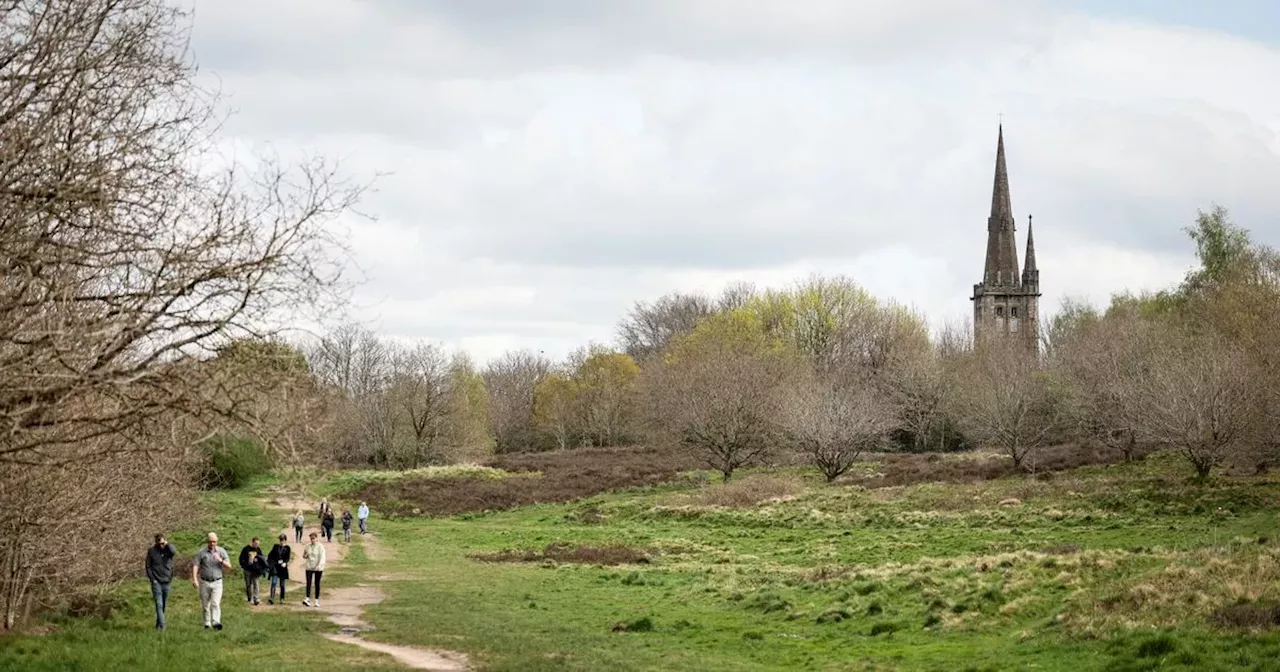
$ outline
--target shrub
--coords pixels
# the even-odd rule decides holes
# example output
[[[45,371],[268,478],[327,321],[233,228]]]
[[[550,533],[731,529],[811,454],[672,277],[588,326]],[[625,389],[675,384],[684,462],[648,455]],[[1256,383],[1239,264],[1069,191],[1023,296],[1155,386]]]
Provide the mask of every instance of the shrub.
[[[202,442],[201,447],[206,459],[206,463],[202,479],[202,488],[207,489],[237,489],[256,476],[266,473],[271,469],[271,462],[262,443],[252,438],[216,436]]]
[[[76,592],[71,595],[66,604],[66,615],[76,618],[93,617],[104,620],[110,619],[114,613],[126,608],[126,602],[123,596],[117,593],[99,589],[90,589],[84,591]]]
[[[800,479],[775,476],[755,476],[708,486],[691,495],[694,502],[708,506],[721,506],[731,508],[742,508],[751,507],[768,500],[794,495],[804,490],[804,484]]]
[[[1245,630],[1260,629],[1280,628],[1280,604],[1274,603],[1241,603],[1229,605],[1218,609],[1212,614],[1211,620],[1220,627],[1228,629],[1241,629]]]
[[[611,630],[615,632],[651,632],[655,629],[651,618],[646,616],[634,620],[615,623]]]
[[[882,634],[891,634],[899,630],[900,626],[895,623],[878,623],[873,625],[869,632],[869,636],[878,636]]]

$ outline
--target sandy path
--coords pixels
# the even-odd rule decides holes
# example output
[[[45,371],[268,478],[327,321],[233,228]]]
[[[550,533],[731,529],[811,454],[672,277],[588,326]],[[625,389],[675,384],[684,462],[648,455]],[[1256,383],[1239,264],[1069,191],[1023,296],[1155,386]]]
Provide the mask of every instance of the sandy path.
[[[265,503],[281,509],[285,520],[283,531],[292,549],[287,607],[297,610],[316,609],[328,615],[328,620],[341,628],[338,633],[324,633],[327,639],[387,654],[409,668],[452,672],[469,669],[466,655],[458,652],[394,645],[365,640],[359,634],[375,628],[361,620],[364,607],[382,601],[385,597],[376,584],[362,583],[349,587],[326,589],[322,583],[321,608],[305,607],[300,604],[305,594],[305,567],[302,553],[309,540],[309,534],[315,531],[326,548],[326,571],[342,565],[349,546],[341,541],[341,521],[336,524],[333,542],[324,542],[316,511],[317,503],[302,501],[288,497],[278,497]],[[386,549],[381,546],[374,534],[360,535],[353,520],[353,543],[359,542],[369,559],[381,559],[387,556]],[[304,529],[303,543],[294,542],[293,515],[300,509],[309,523]]]

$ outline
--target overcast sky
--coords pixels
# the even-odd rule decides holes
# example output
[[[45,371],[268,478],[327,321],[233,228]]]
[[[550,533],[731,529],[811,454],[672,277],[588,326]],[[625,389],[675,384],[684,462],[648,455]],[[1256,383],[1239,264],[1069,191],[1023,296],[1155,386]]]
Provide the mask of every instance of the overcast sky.
[[[714,293],[731,281],[781,286],[815,273],[848,275],[880,297],[913,305],[935,324],[969,314],[971,285],[981,278],[998,117],[1002,113],[1021,258],[1027,214],[1033,214],[1045,313],[1069,295],[1104,303],[1115,290],[1160,288],[1178,280],[1193,263],[1191,243],[1180,229],[1217,201],[1260,241],[1280,242],[1280,3],[1248,0],[1061,0],[196,0],[194,49],[205,77],[215,78],[234,114],[225,131],[239,142],[333,155],[358,179],[385,172],[362,207],[378,221],[350,221],[351,239],[365,276],[351,313],[389,336],[424,339],[466,349],[482,362],[508,349],[528,347],[557,357],[589,341],[612,342],[617,322],[633,304],[675,290]]]

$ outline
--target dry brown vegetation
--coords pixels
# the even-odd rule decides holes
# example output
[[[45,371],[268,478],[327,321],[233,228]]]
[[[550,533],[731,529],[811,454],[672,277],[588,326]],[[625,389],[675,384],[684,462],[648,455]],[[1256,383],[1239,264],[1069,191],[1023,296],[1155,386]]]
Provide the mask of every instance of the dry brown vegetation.
[[[643,564],[649,562],[649,555],[646,551],[616,544],[598,547],[588,546],[577,546],[564,542],[554,542],[541,549],[507,549],[497,552],[468,556],[473,559],[486,562],[550,562],[601,565]]]
[[[900,486],[932,482],[963,483],[997,479],[1027,473],[1025,466],[1015,466],[1007,456],[995,455],[974,457],[933,453],[878,455],[874,473],[848,476],[840,482],[872,488]],[[1124,455],[1105,446],[1066,444],[1042,449],[1036,453],[1034,464],[1030,465],[1038,477],[1051,477],[1052,473],[1090,465],[1113,464],[1127,459]],[[1158,448],[1152,444],[1137,444],[1131,450],[1132,459],[1140,459]]]
[[[504,455],[493,458],[487,465],[511,472],[536,474],[525,477],[503,478],[458,477],[393,479],[366,485],[347,496],[372,502],[381,510],[397,515],[453,515],[461,513],[503,510],[534,503],[572,501],[619,489],[656,485],[678,480],[681,473],[706,468],[698,454],[676,447],[636,446]],[[1002,455],[974,456],[927,454],[879,454],[866,456],[870,472],[844,476],[837,484],[879,488],[930,482],[978,482],[1027,473]],[[753,506],[763,501],[795,495],[805,488],[802,479],[792,476],[758,474],[702,487],[687,496],[696,504],[736,508]],[[1126,458],[1105,447],[1065,445],[1048,448],[1037,455],[1036,475],[1047,479],[1055,472],[1088,465],[1118,463]],[[1133,452],[1138,459],[1155,449],[1142,443]]]
[[[544,453],[501,455],[488,462],[490,466],[513,472],[537,472],[536,476],[495,479],[461,478],[404,479],[367,485],[349,496],[373,502],[378,508],[391,514],[406,515],[417,512],[428,515],[449,515],[467,512],[508,509],[534,503],[571,501],[612,490],[661,484],[677,479],[679,473],[703,467],[697,457],[681,450],[646,447],[631,447],[618,449],[585,449]]]
[[[1214,611],[1210,619],[1218,626],[1226,629],[1261,630],[1280,628],[1280,603],[1257,604],[1253,603],[1227,605]]]
[[[720,506],[732,508],[743,508],[755,506],[766,501],[794,496],[805,490],[805,483],[800,478],[768,475],[756,475],[728,482],[710,485],[700,489],[690,495],[690,499],[693,503],[706,506]]]

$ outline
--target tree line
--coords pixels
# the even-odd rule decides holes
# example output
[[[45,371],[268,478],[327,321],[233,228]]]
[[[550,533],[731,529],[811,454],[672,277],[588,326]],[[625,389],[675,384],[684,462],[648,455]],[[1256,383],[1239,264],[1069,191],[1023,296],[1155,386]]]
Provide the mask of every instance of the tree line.
[[[1146,295],[1118,294],[1103,308],[1072,299],[1042,324],[1038,354],[1030,356],[1020,342],[993,339],[975,344],[969,323],[951,325],[931,334],[922,315],[870,295],[851,278],[815,276],[789,287],[760,290],[745,284],[733,285],[717,298],[682,292],[636,303],[618,325],[617,344],[585,346],[559,363],[526,350],[508,352],[477,371],[463,361],[445,376],[440,351],[421,345],[438,365],[411,372],[412,384],[399,383],[420,405],[416,416],[387,376],[353,375],[382,382],[359,390],[324,373],[320,377],[351,393],[343,411],[327,415],[343,419],[342,456],[379,465],[382,436],[399,435],[405,446],[421,445],[413,428],[423,423],[448,428],[447,450],[421,454],[422,459],[648,442],[683,447],[700,455],[727,479],[740,467],[767,461],[779,452],[800,453],[833,481],[866,451],[931,451],[981,447],[1004,453],[1016,466],[1035,471],[1038,450],[1053,443],[1086,442],[1109,447],[1130,459],[1140,444],[1175,447],[1200,479],[1225,463],[1263,469],[1276,457],[1280,343],[1273,328],[1280,316],[1280,264],[1273,249],[1255,242],[1216,205],[1187,228],[1201,264],[1176,287]],[[343,345],[344,361],[374,362],[391,346],[367,331],[353,350]],[[312,352],[331,352],[337,343],[355,343],[344,326],[312,347]],[[358,419],[371,415],[384,419],[391,431]],[[313,355],[320,371],[331,371],[329,360]],[[406,446],[388,454],[419,455]]]

